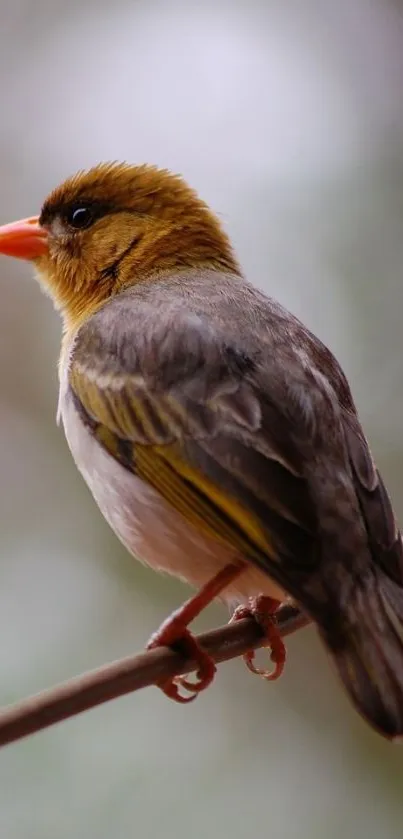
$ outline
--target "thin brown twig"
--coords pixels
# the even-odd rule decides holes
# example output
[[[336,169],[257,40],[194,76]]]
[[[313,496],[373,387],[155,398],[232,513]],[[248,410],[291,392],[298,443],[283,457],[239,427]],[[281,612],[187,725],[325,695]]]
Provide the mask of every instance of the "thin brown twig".
[[[0,747],[8,744],[105,702],[177,675],[193,672],[197,668],[194,661],[187,661],[177,653],[163,646],[162,648],[128,657],[103,666],[8,707],[0,711]],[[234,658],[264,645],[265,640],[257,623],[252,619],[244,619],[198,636],[198,641],[217,663]],[[307,625],[310,620],[296,606],[286,603],[279,608],[276,618],[280,634],[286,636]]]

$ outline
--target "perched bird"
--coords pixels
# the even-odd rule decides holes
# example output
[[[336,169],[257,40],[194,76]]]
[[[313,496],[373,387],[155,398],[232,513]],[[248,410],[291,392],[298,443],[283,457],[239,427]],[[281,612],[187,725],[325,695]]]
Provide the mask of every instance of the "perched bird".
[[[64,332],[60,361],[59,415],[73,456],[103,514],[130,552],[155,568],[175,574],[201,590],[163,624],[151,643],[179,644],[199,661],[199,683],[182,682],[192,693],[182,696],[177,680],[161,685],[167,694],[182,701],[191,698],[213,679],[214,665],[189,632],[188,624],[214,596],[228,602],[238,615],[249,609],[265,627],[278,676],[285,654],[272,622],[272,612],[287,593],[315,623],[357,708],[375,728],[390,739],[403,734],[403,547],[385,487],[372,459],[345,376],[330,351],[293,316],[245,280],[228,239],[212,212],[180,177],[154,167],[112,163],[79,173],[54,190],[44,203],[40,216],[0,228],[0,253],[32,260],[44,288],[50,293],[63,318]]]

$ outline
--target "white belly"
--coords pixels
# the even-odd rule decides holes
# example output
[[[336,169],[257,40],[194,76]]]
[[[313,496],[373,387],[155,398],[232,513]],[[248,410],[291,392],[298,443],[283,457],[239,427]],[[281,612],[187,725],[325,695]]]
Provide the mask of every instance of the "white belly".
[[[158,570],[172,574],[196,586],[204,584],[235,557],[232,550],[199,533],[151,487],[141,479],[133,475],[105,451],[84,425],[70,397],[61,393],[59,409],[68,443],[75,462],[91,491],[103,515],[125,546],[136,558]],[[268,576],[251,564],[247,566],[236,581],[224,591],[221,598],[231,604],[244,601],[248,596],[263,593],[283,600],[283,593]]]

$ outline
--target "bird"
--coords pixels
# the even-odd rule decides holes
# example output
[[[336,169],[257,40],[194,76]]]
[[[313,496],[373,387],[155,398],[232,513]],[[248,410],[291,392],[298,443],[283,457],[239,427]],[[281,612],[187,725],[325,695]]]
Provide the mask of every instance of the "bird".
[[[215,598],[227,603],[235,620],[248,613],[260,623],[272,652],[273,672],[263,671],[265,678],[277,678],[284,666],[285,650],[273,620],[279,603],[289,597],[315,626],[355,707],[374,730],[392,741],[403,734],[403,544],[387,490],[373,460],[345,374],[331,351],[281,304],[247,281],[227,234],[217,216],[182,177],[153,165],[111,162],[76,173],[51,192],[38,215],[0,227],[0,254],[31,261],[42,288],[51,296],[63,322],[59,375],[58,419],[75,462],[105,518],[131,554],[153,568],[179,577],[198,591],[152,635],[149,646],[168,644],[197,659],[198,680],[176,679],[159,683],[164,693],[180,702],[190,701],[211,683],[216,667],[189,630],[189,623]],[[260,672],[249,655],[249,668]]]

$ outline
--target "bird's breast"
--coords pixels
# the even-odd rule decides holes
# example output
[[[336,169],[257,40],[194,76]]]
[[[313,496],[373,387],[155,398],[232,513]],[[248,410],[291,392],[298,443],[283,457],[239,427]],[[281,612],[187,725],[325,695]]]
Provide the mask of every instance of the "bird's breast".
[[[172,574],[196,586],[202,585],[227,564],[235,559],[233,548],[228,548],[199,532],[163,499],[156,490],[117,462],[103,447],[84,424],[75,406],[71,392],[62,386],[59,404],[59,415],[62,420],[68,444],[76,464],[106,520],[126,547],[136,558],[158,570]],[[231,603],[241,602],[251,595],[262,593],[281,599],[281,593],[269,577],[252,564],[248,565],[234,584],[223,593],[223,599]]]

